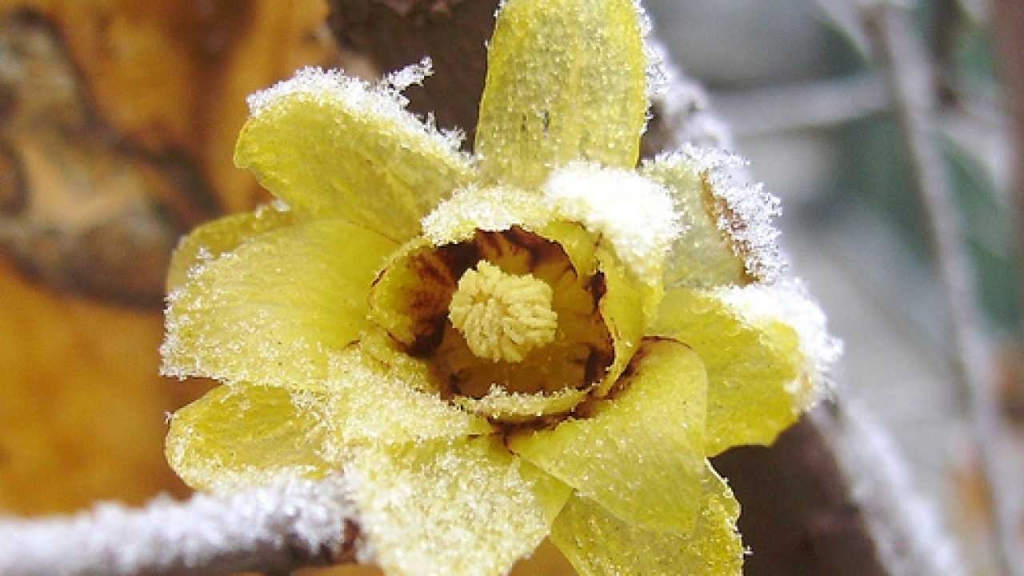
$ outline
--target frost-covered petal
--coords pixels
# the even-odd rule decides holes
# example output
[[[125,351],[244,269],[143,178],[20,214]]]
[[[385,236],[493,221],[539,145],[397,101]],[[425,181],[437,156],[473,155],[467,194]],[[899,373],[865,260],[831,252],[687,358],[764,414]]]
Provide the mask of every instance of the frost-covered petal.
[[[485,437],[447,442],[437,441],[393,447],[370,448],[357,452],[345,467],[345,473],[355,484],[353,498],[360,512],[362,533],[370,550],[363,550],[390,576],[484,576],[505,574],[516,560],[531,553],[549,532],[546,510],[552,505],[541,502],[545,495],[559,496],[548,483],[538,492],[517,461],[497,439]]]
[[[637,278],[648,285],[661,284],[665,262],[671,247],[681,233],[680,219],[668,190],[662,186],[631,171],[603,168],[597,165],[576,162],[554,172],[543,187],[544,199],[550,206],[550,211],[560,219],[581,223],[590,232],[601,236],[612,248],[618,257]]]
[[[473,172],[469,159],[458,151],[458,139],[421,122],[404,108],[405,102],[393,84],[370,85],[337,72],[308,68],[299,71],[295,77],[249,98],[252,115],[240,134],[234,160],[239,167],[250,169],[263,186],[302,215],[345,219],[400,241],[419,233],[419,220],[453,190],[469,182]]]
[[[323,409],[337,430],[335,449],[342,455],[353,447],[377,443],[393,444],[419,442],[435,439],[451,439],[493,433],[493,428],[485,419],[469,414],[442,400],[436,391],[431,391],[432,383],[429,368],[414,361],[387,363],[374,357],[357,344],[331,357],[328,379],[325,386],[330,396]]]
[[[370,284],[387,255],[397,247],[391,240],[341,220],[318,220],[267,232],[193,271],[187,283],[169,295],[166,316],[166,339],[161,349],[165,376],[206,376],[230,383],[247,382],[270,385],[307,385],[326,377],[328,351],[339,350],[359,337],[361,330],[368,325],[366,299]]]
[[[618,518],[595,502],[579,496],[570,499],[552,528],[551,539],[560,549],[581,576],[632,575],[657,576],[738,576],[742,573],[743,549],[735,524],[741,508],[730,490],[709,465],[703,477],[703,487],[699,497],[700,512],[693,530],[681,532],[649,530]]]
[[[645,125],[648,102],[646,73],[648,64],[643,45],[644,23],[635,0],[506,0],[500,10],[488,57],[488,73],[481,108],[475,148],[480,155],[483,174],[491,182],[501,182],[531,189],[542,183],[552,169],[574,160],[587,160],[615,167],[634,168],[639,156],[639,138]]]
[[[322,416],[311,408],[324,400],[324,396],[309,390],[297,395],[283,388],[241,384],[234,386],[219,386],[172,415],[166,443],[166,456],[170,465],[187,484],[196,489],[232,490],[247,486],[263,485],[280,476],[322,477],[333,467],[320,453],[329,433]]]
[[[685,231],[675,242],[665,275],[665,284],[699,287],[722,285],[743,285],[754,281],[768,283],[775,281],[787,266],[776,243],[779,233],[772,220],[780,214],[779,200],[765,191],[761,185],[742,184],[734,172],[745,164],[742,159],[715,149],[703,149],[685,145],[682,149],[662,156],[643,165],[641,172],[669,190],[677,211],[681,214]]]
[[[680,340],[695,350],[705,364],[708,375],[707,455],[714,455],[732,446],[746,444],[769,444],[819,397],[830,365],[839,353],[838,343],[826,333],[824,315],[799,286],[787,283],[769,286],[756,285],[710,290],[675,289],[667,291],[652,332]]]
[[[687,347],[670,340],[645,340],[612,396],[581,409],[581,417],[563,421],[556,428],[513,434],[506,441],[512,451],[574,488],[584,497],[593,499],[624,520],[655,530],[689,531],[699,509],[702,478],[705,474],[704,441],[705,395],[706,379],[701,360]]]
[[[271,230],[292,225],[296,222],[295,213],[282,206],[268,205],[251,212],[245,212],[231,215],[208,222],[195,229],[181,239],[172,256],[167,279],[168,293],[187,282],[189,271],[197,265],[202,264],[236,248],[249,239]]]

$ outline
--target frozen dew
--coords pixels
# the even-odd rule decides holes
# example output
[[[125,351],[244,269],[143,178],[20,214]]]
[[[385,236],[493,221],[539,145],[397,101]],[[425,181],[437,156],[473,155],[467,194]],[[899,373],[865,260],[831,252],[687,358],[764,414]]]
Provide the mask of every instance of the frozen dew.
[[[362,560],[373,560],[391,575],[425,575],[476,574],[487,576],[505,574],[516,560],[531,553],[548,532],[544,509],[532,492],[532,483],[523,477],[519,464],[496,440],[481,438],[473,440],[427,443],[394,450],[365,449],[346,465],[345,476],[355,484],[353,498],[359,510],[366,545]]]
[[[543,193],[553,212],[563,219],[581,222],[590,232],[601,235],[609,241],[619,257],[636,276],[648,283],[660,282],[661,274],[671,246],[683,231],[669,192],[663,187],[633,172],[606,168],[584,163],[573,163],[555,172],[544,186]]]
[[[422,220],[423,235],[435,246],[470,240],[476,231],[497,232],[519,226],[529,230],[536,230],[551,220],[551,214],[538,204],[536,196],[514,188],[502,187],[477,188],[471,187],[457,191]]]
[[[831,386],[831,374],[833,366],[842,354],[842,341],[830,335],[827,329],[827,320],[824,312],[809,294],[803,282],[797,279],[785,279],[771,286],[757,285],[716,289],[716,294],[739,313],[746,322],[755,325],[762,325],[776,320],[791,325],[799,336],[799,346],[804,359],[803,376],[819,386],[818,393],[827,393]],[[800,382],[794,382],[792,386],[799,386]]]
[[[330,399],[321,409],[326,415],[326,422],[335,429],[326,447],[325,459],[338,462],[354,447],[370,443],[395,444],[459,438],[475,434],[488,434],[493,430],[485,420],[466,413],[440,399],[438,395],[426,392],[430,385],[427,370],[417,371],[414,365],[386,365],[376,360],[355,345],[332,356],[326,386]]]
[[[418,64],[414,64],[390,73],[383,78],[382,83],[392,88],[397,92],[401,92],[413,85],[421,85],[425,79],[433,75],[433,67],[432,60],[428,57],[424,57]]]
[[[433,72],[429,58],[418,63],[392,73],[384,78],[382,82],[373,84],[345,74],[340,70],[334,69],[327,70],[317,67],[303,67],[291,78],[280,82],[269,88],[250,95],[247,99],[251,117],[255,118],[285,101],[289,101],[296,96],[318,102],[343,101],[350,110],[365,110],[368,116],[390,119],[410,134],[422,132],[425,124],[431,136],[437,137],[439,144],[452,151],[461,148],[463,134],[457,131],[444,131],[436,129],[432,122],[425,122],[405,109],[408,101],[400,92],[407,87],[419,84]]]
[[[645,169],[655,172],[666,169],[692,173],[695,186],[699,188],[689,194],[710,195],[703,200],[718,229],[729,240],[729,246],[736,257],[742,259],[746,274],[752,279],[765,283],[772,283],[781,277],[787,266],[778,244],[779,232],[773,220],[782,214],[780,200],[765,190],[763,184],[746,184],[740,172],[746,165],[746,160],[715,148],[700,148],[687,144],[677,151],[659,156],[655,161],[645,165]],[[688,202],[690,211],[696,209],[694,202]],[[696,219],[697,215],[690,215],[690,219]]]

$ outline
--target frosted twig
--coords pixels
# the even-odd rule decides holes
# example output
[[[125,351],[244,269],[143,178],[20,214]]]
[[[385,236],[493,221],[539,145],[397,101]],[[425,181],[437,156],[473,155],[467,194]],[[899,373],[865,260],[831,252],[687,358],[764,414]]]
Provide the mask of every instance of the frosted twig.
[[[343,477],[333,477],[321,482],[290,480],[278,485],[221,496],[198,494],[187,501],[177,502],[161,496],[142,509],[131,509],[115,504],[103,504],[75,516],[34,520],[0,519],[0,574],[7,576],[153,575],[222,574],[254,570],[286,573],[303,566],[353,561],[358,528]]]
[[[999,564],[1004,574],[1018,574],[1014,499],[1009,496],[1000,471],[999,444],[1003,428],[995,394],[991,358],[984,339],[971,266],[966,253],[963,228],[952,194],[934,123],[935,97],[931,62],[921,39],[914,29],[909,12],[883,1],[864,3],[861,14],[876,57],[884,68],[909,156],[911,172],[929,224],[939,276],[944,293],[950,321],[953,366],[962,388],[961,392],[980,459],[983,477],[990,495],[995,521],[994,531],[999,543]]]
[[[872,416],[870,411],[854,399],[843,396],[840,402],[826,405],[826,409],[812,412],[810,416],[838,457],[838,461],[848,479],[850,496],[865,512],[864,517],[874,538],[875,545],[887,573],[893,576],[920,576],[940,574],[947,576],[966,574],[958,550],[942,529],[931,503],[923,499],[915,489],[906,467],[891,439]]]

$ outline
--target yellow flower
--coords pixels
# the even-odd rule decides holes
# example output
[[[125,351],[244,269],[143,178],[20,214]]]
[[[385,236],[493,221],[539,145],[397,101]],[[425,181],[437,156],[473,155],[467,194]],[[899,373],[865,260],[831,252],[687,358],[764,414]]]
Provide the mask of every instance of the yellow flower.
[[[444,133],[406,112],[400,90],[428,74],[427,66],[411,67],[375,85],[311,68],[251,99],[252,116],[240,136],[235,159],[280,200],[276,205],[206,224],[182,241],[172,261],[163,372],[172,376],[209,376],[224,384],[173,416],[166,449],[169,462],[188,484],[201,489],[228,490],[290,476],[318,477],[343,470],[361,514],[362,554],[393,574],[500,574],[549,536],[581,574],[740,574],[743,548],[734,526],[740,507],[706,459],[737,444],[769,444],[814,401],[834,350],[817,308],[792,281],[777,281],[781,261],[775,247],[775,200],[755,186],[738,185],[728,176],[736,160],[722,153],[688,147],[638,166],[639,139],[646,123],[649,83],[644,19],[633,0],[506,0],[498,17],[473,157],[459,152],[459,135]]]

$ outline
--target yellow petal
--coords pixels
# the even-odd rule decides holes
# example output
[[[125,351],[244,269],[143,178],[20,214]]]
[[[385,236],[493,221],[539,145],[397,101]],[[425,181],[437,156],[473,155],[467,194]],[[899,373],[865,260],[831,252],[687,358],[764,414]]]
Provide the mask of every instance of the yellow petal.
[[[164,374],[174,376],[205,376],[228,382],[250,382],[268,385],[303,385],[322,380],[326,375],[328,351],[339,350],[356,339],[367,323],[366,297],[371,283],[385,256],[396,248],[395,244],[379,235],[339,220],[320,220],[267,232],[194,271],[187,284],[170,295],[166,318],[167,335],[162,349]]]
[[[764,191],[762,186],[741,184],[733,179],[732,172],[744,164],[742,159],[714,149],[700,149],[688,145],[679,150],[645,163],[641,170],[642,174],[669,190],[686,231],[676,239],[665,272],[665,284],[692,287],[711,287],[719,285],[744,285],[754,282],[771,283],[779,277],[786,264],[779,252],[777,241],[779,233],[772,221],[779,213],[778,199]]]
[[[549,531],[544,504],[535,496],[532,483],[525,478],[516,459],[504,449],[500,441],[492,438],[479,438],[447,442],[436,442],[366,449],[358,452],[346,467],[346,474],[355,481],[354,500],[361,514],[363,534],[375,554],[375,560],[388,575],[483,576],[505,574],[516,560],[531,553]]]
[[[633,0],[507,0],[500,10],[490,48],[485,92],[482,99],[476,145],[485,177],[490,181],[508,183],[532,190],[544,181],[551,170],[573,160],[589,160],[609,166],[634,168],[639,155],[639,138],[644,126],[648,101],[642,18]]]
[[[324,397],[308,391],[297,397],[283,388],[241,385],[216,387],[200,399],[173,414],[166,442],[166,454],[169,464],[186,483],[196,489],[227,490],[264,484],[281,475],[321,477],[333,467],[322,457],[320,450],[326,439],[327,428],[322,425],[323,419],[315,412],[300,406],[315,406]]]
[[[578,496],[570,499],[552,528],[551,540],[559,547],[581,576],[603,576],[613,574],[655,576],[729,576],[742,574],[743,547],[735,526],[740,507],[729,488],[708,465],[699,499],[700,513],[692,532],[655,532],[629,523],[611,514],[597,503]]]
[[[294,224],[296,220],[294,212],[271,205],[260,208],[255,211],[230,215],[204,224],[192,231],[180,241],[173,254],[169,269],[167,283],[168,293],[183,285],[187,281],[189,271],[195,266],[206,262],[234,249],[247,240],[265,232]]]
[[[734,445],[751,444],[771,444],[780,432],[797,420],[799,416],[816,398],[826,365],[835,355],[834,342],[824,334],[823,318],[814,304],[797,296],[792,299],[785,295],[788,288],[781,286],[751,286],[741,289],[708,291],[684,289],[669,290],[666,294],[651,332],[679,340],[694,349],[703,361],[708,373],[707,455],[714,455]]]
[[[636,357],[610,398],[583,409],[586,413],[583,418],[566,420],[553,429],[512,435],[506,440],[511,450],[577,490],[581,495],[595,500],[624,520],[657,530],[689,530],[693,525],[700,501],[701,479],[704,475],[703,435],[705,411],[705,374],[700,358],[685,346],[669,340],[645,340]]]
[[[328,418],[337,429],[337,451],[341,454],[355,446],[363,446],[373,443],[393,444],[425,441],[433,439],[450,439],[493,433],[493,428],[485,419],[467,413],[441,399],[438,392],[429,392],[431,375],[427,366],[416,367],[414,363],[386,364],[374,358],[359,346],[352,346],[331,358],[329,376],[326,387],[330,397],[324,409]]]
[[[611,390],[637,350],[645,331],[649,318],[653,315],[661,294],[660,286],[654,288],[641,282],[633,276],[610,250],[602,245],[597,249],[597,254],[606,292],[599,305],[602,316],[611,334],[614,350],[614,361],[608,370],[605,378],[598,387],[597,396],[603,396]]]
[[[253,114],[241,132],[234,157],[237,166],[251,170],[264,187],[303,215],[345,219],[402,242],[418,233],[420,219],[455,189],[469,182],[473,171],[469,159],[458,151],[458,140],[424,124],[406,110],[396,88],[370,85],[334,71],[329,72],[308,68],[299,72],[294,78],[252,97]]]
[[[590,388],[580,389],[568,388],[548,394],[542,393],[529,394],[511,393],[495,385],[482,399],[465,396],[457,396],[454,401],[471,413],[483,415],[492,420],[505,423],[520,423],[532,421],[548,416],[566,414],[572,411],[590,392]]]

